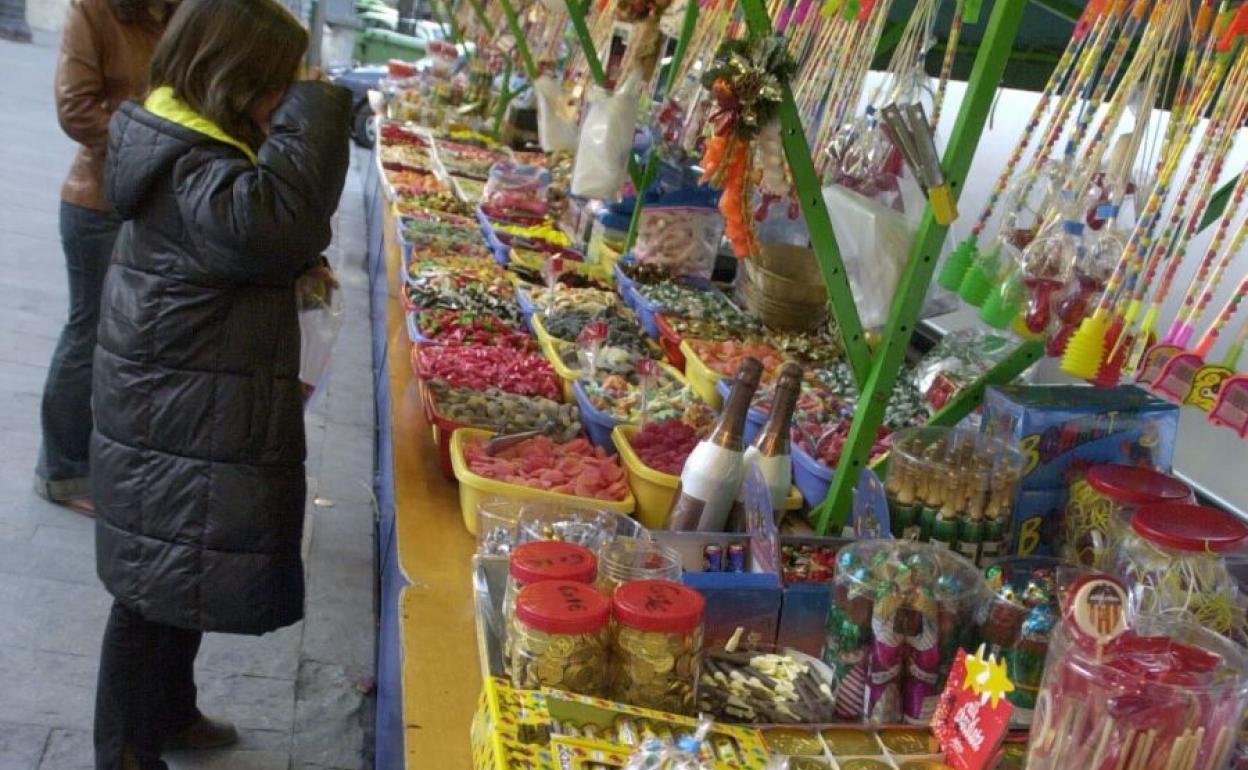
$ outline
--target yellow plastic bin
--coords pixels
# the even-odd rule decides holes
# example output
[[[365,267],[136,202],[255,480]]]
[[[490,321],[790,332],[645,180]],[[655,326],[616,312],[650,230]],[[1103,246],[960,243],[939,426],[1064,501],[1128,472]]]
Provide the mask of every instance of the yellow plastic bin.
[[[540,312],[535,312],[531,317],[532,326],[540,348],[562,383],[565,403],[575,403],[573,385],[580,375],[580,369],[569,366],[563,358],[563,353],[574,348],[572,344],[551,336],[546,331],[543,325]]]
[[[690,339],[686,338],[681,341],[680,348],[685,358],[685,376],[694,392],[706,403],[717,411],[722,409],[722,398],[715,386],[723,376],[706,365],[699,357],[690,344]]]
[[[632,494],[636,502],[635,518],[648,529],[663,529],[680,480],[679,476],[671,475],[646,466],[630,443],[640,427],[621,423],[613,429],[612,436]],[[787,511],[794,511],[803,508],[804,500],[800,490],[792,485],[784,506]]]
[[[491,431],[469,428],[459,428],[452,434],[450,447],[452,467],[459,486],[461,512],[466,529],[475,536],[477,531],[476,512],[479,503],[486,499],[501,497],[516,500],[538,500],[570,506],[577,506],[598,510],[604,510],[624,515],[632,515],[636,506],[636,501],[631,491],[623,501],[612,501],[550,492],[525,486],[492,480],[479,475],[469,469],[464,454],[465,442],[474,439],[487,439],[495,434]]]

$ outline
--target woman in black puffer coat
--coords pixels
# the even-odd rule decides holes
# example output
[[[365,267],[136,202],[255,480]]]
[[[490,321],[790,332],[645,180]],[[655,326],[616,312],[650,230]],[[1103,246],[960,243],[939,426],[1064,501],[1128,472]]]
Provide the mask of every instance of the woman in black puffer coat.
[[[310,282],[333,283],[320,255],[332,240],[330,227],[347,171],[350,100],[348,92],[322,82],[293,83],[308,40],[305,31],[275,0],[184,0],[154,55],[151,94],[141,104],[125,103],[111,123],[106,189],[110,202],[125,220],[105,282],[94,374],[96,426],[92,442],[92,483],[97,512],[98,574],[116,599],[104,638],[96,716],[96,749],[98,770],[164,768],[161,751],[231,743],[234,728],[207,719],[196,709],[192,667],[202,631],[262,634],[302,618],[304,586],[300,551],[305,498],[305,448],[296,293]]]

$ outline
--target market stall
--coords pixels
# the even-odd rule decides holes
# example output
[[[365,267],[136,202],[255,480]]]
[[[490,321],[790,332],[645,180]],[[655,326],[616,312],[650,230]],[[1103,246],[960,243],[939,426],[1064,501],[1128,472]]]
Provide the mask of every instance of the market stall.
[[[1243,435],[1238,332],[1231,333],[1243,287],[1214,309],[1246,231],[1238,216],[1244,181],[1217,194],[1248,100],[1247,12],[1189,19],[1177,1],[1089,4],[981,211],[958,209],[1024,5],[997,1],[986,16],[966,88],[946,105],[953,55],[925,74],[939,7],[927,1],[890,23],[887,3],[579,4],[471,1],[456,12],[456,28],[486,54],[462,64],[452,46],[419,67],[391,66],[370,203],[378,396],[382,589],[377,766],[512,768],[947,768],[1081,767],[1180,770],[1231,766],[1248,693],[1242,553],[1248,529],[1233,513],[1204,505],[1171,470],[1181,408]],[[983,328],[948,335],[925,354],[912,344],[933,280],[979,313]],[[1010,383],[1046,355],[1096,388]],[[1197,275],[1174,315],[1162,312],[1189,253]],[[981,11],[960,1],[944,33],[948,51]],[[939,261],[952,226],[977,214],[970,235]],[[889,33],[893,53],[880,74],[867,69]],[[726,281],[719,247],[737,257]]]

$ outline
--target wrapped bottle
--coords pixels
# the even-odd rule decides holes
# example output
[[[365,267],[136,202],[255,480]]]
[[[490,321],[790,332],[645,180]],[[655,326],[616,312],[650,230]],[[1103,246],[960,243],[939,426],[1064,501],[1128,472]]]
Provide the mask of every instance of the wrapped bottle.
[[[744,454],[743,437],[747,413],[761,376],[762,364],[758,359],[747,357],[741,363],[722,411],[710,434],[697,445],[686,461],[673,505],[668,514],[667,528],[674,530],[722,531],[730,513],[744,474],[743,458]]]
[[[790,362],[781,367],[773,396],[771,409],[766,422],[751,445],[744,452],[743,467],[747,468],[752,464],[758,465],[769,489],[773,512],[782,511],[788,496],[792,479],[792,467],[790,447],[790,425],[801,389],[803,371],[800,365]],[[737,502],[743,502],[743,496],[739,493]]]

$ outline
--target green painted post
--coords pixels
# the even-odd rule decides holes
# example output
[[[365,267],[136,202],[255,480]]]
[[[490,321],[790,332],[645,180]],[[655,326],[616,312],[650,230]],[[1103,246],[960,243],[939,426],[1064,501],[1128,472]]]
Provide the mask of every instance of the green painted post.
[[[469,4],[475,15],[481,23],[487,35],[493,36],[494,32],[493,26],[488,18],[485,14],[484,10],[479,0],[468,0]]]
[[[851,506],[853,489],[861,468],[866,466],[872,446],[916,323],[938,259],[947,228],[936,223],[929,206],[925,212],[893,300],[881,347],[875,356],[828,496],[814,511],[816,532],[839,532],[843,529]],[[967,175],[1026,5],[1026,0],[996,0],[969,79],[966,92],[942,162],[945,177],[956,199]]]
[[[517,49],[520,54],[525,73],[530,82],[535,81],[538,75],[537,68],[530,51],[524,33],[515,10],[510,0],[500,0],[509,28],[514,36]]]
[[[1044,343],[1036,341],[1026,341],[991,368],[972,384],[964,388],[941,409],[929,419],[926,425],[951,426],[955,424],[968,414],[982,402],[987,386],[1005,384],[1012,381],[1044,355]]]
[[[837,323],[841,331],[848,361],[860,387],[865,383],[871,366],[871,351],[867,344],[831,222],[824,202],[821,185],[790,87],[785,83],[779,115],[782,141],[794,184]],[[772,33],[772,24],[762,0],[743,0],[742,5],[751,36],[762,37]]]
[[[604,88],[606,84],[606,74],[595,47],[586,22],[585,12],[589,5],[588,1],[583,5],[575,0],[565,0],[569,17],[573,25],[574,30],[585,56],[588,67],[595,84]]]
[[[502,82],[502,89],[497,98],[493,120],[493,132],[495,139],[499,137],[503,120],[507,107],[514,96],[510,89],[512,66],[511,60],[507,58],[504,62],[504,66]]]
[[[664,98],[671,94],[680,67],[687,50],[690,39],[695,29],[699,9],[697,0],[686,0],[685,12],[682,18],[682,25],[674,52],[671,58],[663,92]],[[624,254],[630,253],[635,243],[643,204],[643,193],[648,188],[657,172],[659,160],[656,147],[652,146],[641,174],[640,184],[636,185],[637,195],[626,240]]]

